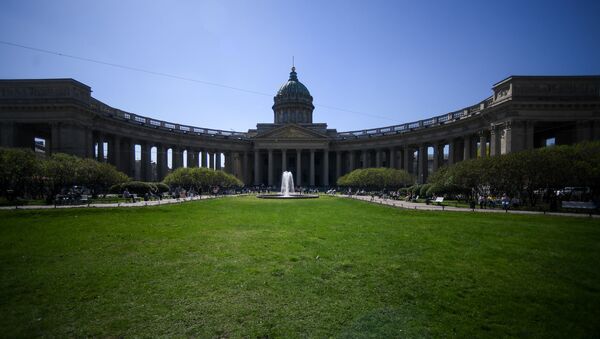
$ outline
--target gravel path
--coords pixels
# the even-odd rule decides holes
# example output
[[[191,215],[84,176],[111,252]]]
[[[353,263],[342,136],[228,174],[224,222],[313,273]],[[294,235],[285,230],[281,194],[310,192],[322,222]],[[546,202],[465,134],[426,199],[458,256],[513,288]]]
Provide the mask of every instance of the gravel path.
[[[541,215],[566,216],[573,217],[590,217],[590,214],[576,213],[543,212],[533,211],[510,210],[506,211],[502,209],[473,209],[460,207],[446,206],[439,206],[433,203],[429,205],[421,203],[406,202],[401,200],[383,199],[375,197],[373,200],[370,196],[343,195],[339,195],[340,197],[365,201],[373,203],[391,206],[400,208],[421,210],[438,211],[468,212],[481,213],[507,213],[518,214]],[[592,214],[591,217],[596,218],[600,217],[598,214]]]

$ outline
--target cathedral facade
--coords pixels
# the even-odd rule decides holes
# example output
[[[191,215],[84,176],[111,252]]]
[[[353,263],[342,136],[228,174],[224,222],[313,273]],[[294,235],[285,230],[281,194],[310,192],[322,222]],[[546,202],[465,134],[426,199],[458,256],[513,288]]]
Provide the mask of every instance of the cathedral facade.
[[[258,123],[256,127],[245,132],[237,132],[185,125],[164,121],[114,108],[92,97],[90,87],[72,79],[0,80],[0,147],[25,147],[49,154],[61,152],[108,162],[134,178],[147,181],[159,181],[172,170],[182,166],[221,169],[235,175],[248,185],[278,185],[283,171],[292,171],[297,186],[334,186],[339,177],[357,168],[382,167],[404,169],[416,176],[418,182],[425,182],[428,175],[439,167],[475,157],[486,157],[535,148],[600,139],[600,76],[511,76],[493,85],[491,96],[471,106],[425,119],[398,125],[363,130],[339,132],[323,123],[313,123],[313,98],[306,86],[299,81],[296,71],[293,67],[289,77],[274,96],[273,123]]]

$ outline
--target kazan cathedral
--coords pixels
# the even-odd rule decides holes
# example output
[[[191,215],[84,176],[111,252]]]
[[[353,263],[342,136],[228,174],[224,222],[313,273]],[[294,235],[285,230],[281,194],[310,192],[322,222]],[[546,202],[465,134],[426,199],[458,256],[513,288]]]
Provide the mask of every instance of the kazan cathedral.
[[[490,97],[461,109],[398,125],[362,130],[339,132],[323,123],[313,123],[313,98],[306,86],[299,81],[297,72],[293,67],[288,78],[274,96],[273,123],[258,123],[255,129],[239,132],[192,126],[160,120],[112,107],[92,97],[90,87],[73,79],[42,79],[0,80],[0,147],[24,147],[48,154],[61,152],[109,163],[133,178],[146,181],[160,181],[171,171],[179,167],[205,167],[234,174],[247,185],[278,185],[283,171],[292,171],[297,186],[312,187],[327,187],[335,185],[337,178],[357,168],[384,167],[403,169],[413,174],[419,182],[425,182],[429,174],[441,166],[477,157],[488,157],[535,148],[600,139],[600,76],[511,76],[493,85]]]

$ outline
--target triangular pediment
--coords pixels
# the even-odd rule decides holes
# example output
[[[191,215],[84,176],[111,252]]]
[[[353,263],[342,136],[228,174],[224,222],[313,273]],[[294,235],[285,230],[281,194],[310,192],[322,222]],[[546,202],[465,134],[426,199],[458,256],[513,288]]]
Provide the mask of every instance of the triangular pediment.
[[[309,140],[322,139],[327,139],[326,135],[299,125],[293,124],[288,124],[283,126],[267,131],[256,136],[255,139],[267,139],[288,140],[311,139]]]

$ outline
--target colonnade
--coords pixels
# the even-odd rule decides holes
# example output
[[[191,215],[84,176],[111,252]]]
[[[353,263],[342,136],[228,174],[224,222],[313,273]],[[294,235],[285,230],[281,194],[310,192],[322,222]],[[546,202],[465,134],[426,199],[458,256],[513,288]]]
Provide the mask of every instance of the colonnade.
[[[45,138],[50,153],[61,152],[92,158],[112,164],[132,178],[147,181],[160,181],[171,171],[180,167],[202,167],[225,171],[235,175],[248,185],[278,186],[283,171],[288,170],[294,174],[295,185],[305,187],[316,186],[325,187],[334,186],[339,177],[357,168],[384,167],[403,169],[414,175],[420,183],[426,182],[428,175],[442,166],[477,157],[492,156],[545,146],[547,136],[556,136],[556,144],[566,144],[600,138],[600,123],[572,121],[570,127],[548,132],[547,123],[528,120],[515,121],[511,120],[491,125],[483,129],[474,129],[463,135],[437,139],[407,135],[388,139],[378,138],[344,140],[332,139],[316,147],[308,139],[304,148],[301,141],[296,145],[288,145],[284,142],[272,142],[270,147],[260,146],[263,141],[249,139],[235,144],[223,139],[222,147],[216,147],[214,142],[204,147],[197,146],[201,141],[194,138],[189,138],[190,143],[196,146],[187,146],[172,142],[160,142],[83,128],[65,123],[39,124],[33,129],[29,125],[1,124],[2,147],[24,147],[35,138]]]
[[[128,138],[112,134],[93,133],[93,157],[100,161],[112,164],[119,170],[138,180],[151,181],[160,181],[171,171],[181,167],[202,167],[231,172],[230,165],[230,152],[211,148],[204,148],[190,147]]]

